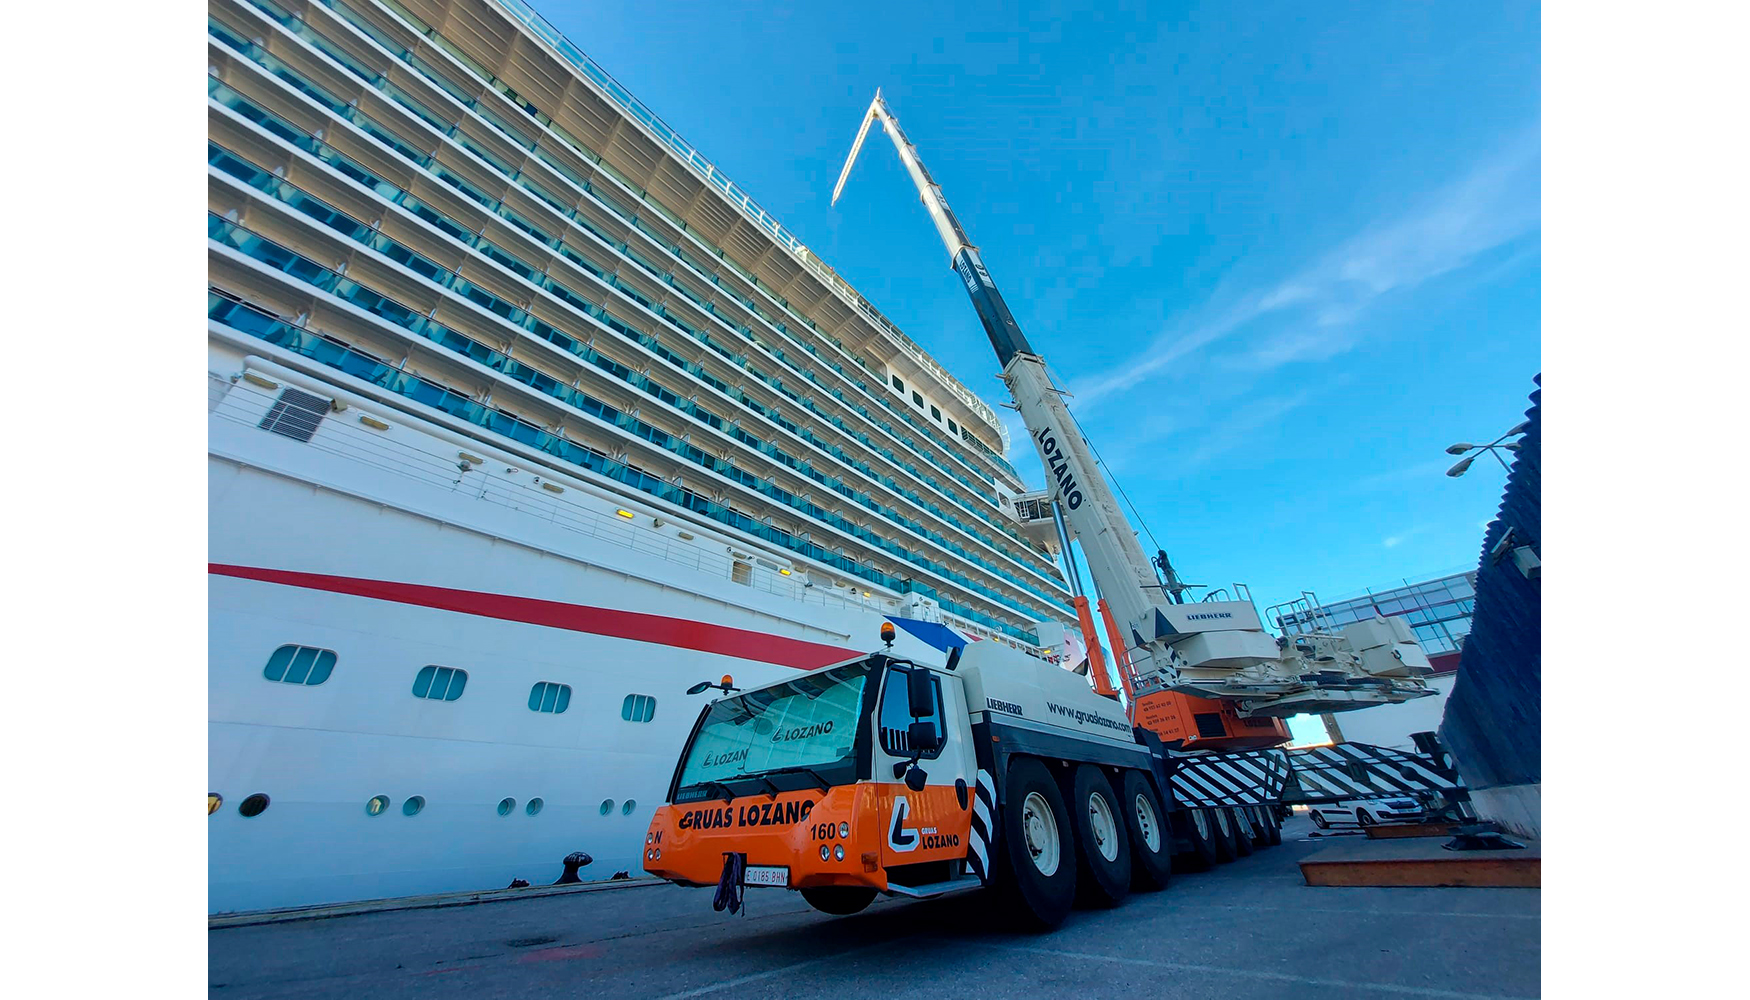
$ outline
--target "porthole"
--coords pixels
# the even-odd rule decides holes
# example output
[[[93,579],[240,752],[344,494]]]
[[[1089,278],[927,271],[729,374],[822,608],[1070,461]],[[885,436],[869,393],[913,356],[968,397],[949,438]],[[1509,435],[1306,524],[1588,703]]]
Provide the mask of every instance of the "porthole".
[[[614,800],[610,799],[605,799],[600,803],[599,811],[601,815],[606,816],[612,812],[615,806]]]
[[[265,811],[270,803],[269,797],[262,793],[255,793],[244,799],[238,806],[239,813],[246,817],[254,817]]]
[[[366,810],[368,815],[373,816],[379,815],[386,811],[392,801],[386,796],[382,795],[378,795],[371,798],[367,803]]]
[[[209,792],[209,815],[213,814],[222,806],[223,798],[219,793]]]
[[[630,816],[636,808],[636,804],[635,800],[626,800],[622,806],[621,811],[623,815]]]
[[[537,797],[529,800],[525,808],[526,814],[532,816],[538,814],[544,806],[543,798]]]
[[[413,816],[417,814],[424,808],[426,801],[422,796],[415,795],[406,800],[403,805],[402,811],[405,816]]]
[[[516,799],[509,797],[505,797],[498,803],[497,810],[499,816],[507,816],[516,809]]]

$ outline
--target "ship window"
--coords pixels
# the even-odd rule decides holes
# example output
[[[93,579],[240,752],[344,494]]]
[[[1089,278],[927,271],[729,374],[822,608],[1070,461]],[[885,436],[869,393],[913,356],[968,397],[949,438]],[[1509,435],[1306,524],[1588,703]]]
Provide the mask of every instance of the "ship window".
[[[269,680],[311,686],[324,683],[330,676],[337,659],[335,652],[323,649],[289,644],[280,647],[272,654],[264,669],[264,677]]]
[[[924,400],[920,393],[913,391],[911,395],[915,405],[922,407],[924,404]]]
[[[390,799],[386,796],[382,795],[378,795],[371,798],[367,803],[366,809],[369,816],[378,816],[385,812],[390,804]]]
[[[905,390],[905,385],[898,375],[893,375],[891,378],[894,388],[903,393]]]
[[[256,793],[247,797],[239,804],[238,812],[245,817],[253,817],[259,815],[267,809],[270,802],[269,797],[262,793]]]
[[[600,805],[599,810],[600,814],[604,816],[608,815],[613,811],[615,804],[612,799],[604,799]]]
[[[626,800],[622,805],[621,809],[622,815],[630,816],[636,808],[636,804],[635,800]]]
[[[509,797],[501,799],[497,807],[498,816],[508,816],[516,809],[516,799]]]
[[[732,570],[732,582],[743,585],[751,585],[751,564],[738,560],[733,563]]]
[[[930,410],[933,420],[940,421],[942,417],[941,411],[935,405],[931,405]]]
[[[529,800],[525,807],[526,814],[532,816],[538,814],[544,806],[544,800],[538,796]]]
[[[532,687],[528,702],[529,709],[533,711],[555,714],[563,713],[567,709],[571,694],[571,686],[552,682],[538,682]]]
[[[459,669],[429,665],[420,670],[412,687],[412,691],[416,697],[434,700],[454,701],[460,697],[464,690],[467,679],[467,672]]]
[[[415,795],[405,801],[402,810],[403,814],[407,816],[413,816],[419,813],[424,808],[426,801],[423,796]]]
[[[649,722],[653,719],[656,700],[653,696],[637,694],[630,694],[625,697],[622,707],[622,718],[627,721],[640,723]]]
[[[214,814],[221,806],[223,802],[223,798],[219,793],[213,792],[209,792],[209,815]]]
[[[947,418],[947,426],[951,433],[959,434],[959,430],[952,418]]]
[[[330,406],[330,400],[292,388],[286,388],[258,426],[262,429],[308,443]]]

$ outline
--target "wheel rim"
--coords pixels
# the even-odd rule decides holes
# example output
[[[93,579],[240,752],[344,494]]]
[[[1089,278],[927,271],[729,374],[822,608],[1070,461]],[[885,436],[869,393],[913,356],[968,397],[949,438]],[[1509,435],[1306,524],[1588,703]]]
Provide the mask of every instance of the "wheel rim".
[[[1158,853],[1161,848],[1161,834],[1156,814],[1151,803],[1146,795],[1136,794],[1133,805],[1142,838],[1150,853]]]
[[[1089,795],[1087,802],[1090,830],[1098,853],[1108,862],[1115,861],[1118,855],[1118,845],[1117,828],[1113,809],[1104,796],[1096,792]]]
[[[1043,876],[1051,876],[1057,871],[1061,858],[1061,846],[1056,822],[1050,806],[1046,799],[1038,792],[1030,792],[1023,800],[1021,820],[1025,842],[1033,865]]]
[[[1205,810],[1191,810],[1191,818],[1200,840],[1206,841],[1210,839],[1210,828]]]

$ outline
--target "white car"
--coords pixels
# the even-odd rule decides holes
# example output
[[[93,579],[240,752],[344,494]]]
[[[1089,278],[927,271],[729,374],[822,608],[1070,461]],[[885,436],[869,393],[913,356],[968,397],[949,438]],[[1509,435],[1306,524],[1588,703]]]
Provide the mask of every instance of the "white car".
[[[1314,825],[1321,829],[1336,827],[1365,827],[1383,823],[1410,823],[1423,821],[1427,812],[1421,804],[1410,798],[1391,798],[1387,799],[1349,800],[1331,804],[1308,805],[1307,809]]]

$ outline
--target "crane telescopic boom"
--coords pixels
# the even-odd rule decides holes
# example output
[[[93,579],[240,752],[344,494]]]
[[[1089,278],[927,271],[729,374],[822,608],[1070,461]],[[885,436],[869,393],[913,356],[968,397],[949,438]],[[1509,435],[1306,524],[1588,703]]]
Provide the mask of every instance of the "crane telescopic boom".
[[[1266,632],[1250,600],[1178,603],[1167,594],[1067,408],[1044,363],[1023,334],[974,246],[879,91],[864,116],[831,198],[835,205],[871,127],[879,120],[912,179],[1002,365],[1002,376],[1046,470],[1053,495],[1081,548],[1097,590],[1110,604],[1111,618],[1121,633],[1111,635],[1120,676],[1134,700],[1165,690],[1214,698],[1238,699],[1244,712],[1268,715],[1339,711],[1404,700],[1432,693],[1415,675],[1414,660],[1427,661],[1409,640],[1411,666],[1400,672],[1388,661],[1379,671],[1365,665],[1368,651],[1314,649],[1312,642],[1281,640]],[[1403,664],[1403,641],[1381,643]]]

